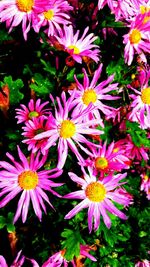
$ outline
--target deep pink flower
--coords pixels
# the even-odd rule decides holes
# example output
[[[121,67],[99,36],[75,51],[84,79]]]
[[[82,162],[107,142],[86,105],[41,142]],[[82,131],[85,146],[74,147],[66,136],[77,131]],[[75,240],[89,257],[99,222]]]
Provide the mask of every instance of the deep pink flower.
[[[145,259],[146,260],[138,261],[135,265],[135,267],[149,267],[150,265],[150,261],[149,261]]]
[[[86,27],[81,37],[79,37],[80,32],[78,29],[74,35],[74,30],[72,26],[73,25],[65,26],[64,24],[64,28],[60,35],[61,36],[56,36],[56,38],[59,43],[59,44],[63,46],[65,51],[69,53],[72,57],[73,59],[79,63],[82,63],[82,57],[88,57],[92,59],[97,63],[99,60],[98,53],[99,55],[100,49],[99,51],[99,46],[93,43],[97,38],[93,33],[87,34],[89,27]]]
[[[34,137],[34,140],[40,140],[44,138],[48,138],[47,143],[45,147],[46,152],[51,146],[55,145],[55,144],[58,139],[58,163],[57,167],[62,168],[65,164],[68,153],[68,147],[71,149],[78,159],[82,162],[84,160],[80,153],[77,148],[79,148],[89,155],[92,153],[85,147],[85,145],[89,147],[95,145],[83,136],[92,134],[95,135],[99,135],[104,132],[94,128],[90,128],[92,125],[93,127],[100,122],[94,118],[90,121],[86,122],[83,121],[84,116],[87,116],[89,112],[91,112],[95,108],[91,103],[87,108],[80,112],[77,110],[76,114],[73,110],[74,106],[73,100],[74,98],[74,92],[71,96],[67,101],[65,92],[63,92],[60,99],[58,96],[56,99],[58,106],[58,110],[55,106],[55,118],[49,120],[49,125],[51,129],[42,133],[41,133]],[[52,99],[52,100],[54,104],[54,99]]]
[[[97,180],[96,176],[93,175],[93,170],[88,167],[89,175],[84,170],[84,179],[79,177],[75,173],[69,172],[70,178],[79,185],[81,185],[81,190],[76,191],[68,194],[63,197],[70,199],[81,199],[82,201],[69,212],[65,217],[66,220],[71,218],[84,208],[88,208],[88,225],[90,233],[93,227],[93,218],[94,220],[94,230],[96,231],[100,224],[100,215],[102,215],[105,224],[109,229],[111,225],[111,221],[107,213],[107,211],[123,219],[127,219],[124,213],[118,210],[113,203],[114,202],[127,206],[130,202],[128,196],[123,193],[118,191],[119,186],[123,183],[119,183],[119,181],[126,177],[126,173],[122,174],[118,174],[113,176],[109,175],[100,180]]]
[[[143,52],[144,53],[149,53],[150,49],[150,20],[145,20],[148,15],[143,14],[145,15],[138,15],[135,19],[135,20],[131,22],[130,26],[130,30],[128,34],[124,35],[124,39],[123,43],[125,44],[125,48],[124,53],[125,62],[129,65],[131,64],[135,53],[139,54]]]
[[[22,28],[24,39],[27,40],[27,33],[30,31],[33,15],[39,12],[41,12],[47,8],[48,8],[48,0],[3,0],[1,1],[0,2],[0,21],[2,22],[6,21],[6,25],[9,29],[9,32],[15,27],[19,25],[22,21]]]
[[[48,109],[43,108],[50,103],[47,101],[43,103],[41,103],[41,99],[38,99],[36,102],[32,99],[31,98],[28,104],[28,107],[27,107],[23,104],[19,105],[21,106],[21,108],[17,108],[16,111],[17,116],[15,118],[19,119],[18,120],[17,124],[18,123],[26,122],[32,119],[33,118],[38,118],[42,116],[48,116],[50,113],[50,109],[46,108]]]
[[[61,196],[50,187],[55,187],[63,185],[61,183],[55,183],[49,179],[61,176],[62,170],[55,169],[39,171],[39,170],[44,164],[47,158],[46,155],[41,157],[39,152],[35,157],[32,152],[29,162],[18,146],[18,154],[20,159],[20,163],[16,161],[13,156],[8,153],[5,155],[11,160],[13,164],[11,164],[5,161],[0,161],[0,186],[1,190],[0,195],[1,199],[3,197],[0,202],[0,208],[4,207],[8,203],[12,200],[21,192],[21,195],[18,204],[17,210],[14,219],[15,223],[22,214],[22,219],[23,223],[26,221],[29,207],[30,201],[31,200],[33,207],[35,213],[40,221],[42,217],[42,208],[46,214],[46,207],[43,200],[44,200],[52,207],[53,207],[48,198],[48,197],[44,191],[46,190],[59,197]]]

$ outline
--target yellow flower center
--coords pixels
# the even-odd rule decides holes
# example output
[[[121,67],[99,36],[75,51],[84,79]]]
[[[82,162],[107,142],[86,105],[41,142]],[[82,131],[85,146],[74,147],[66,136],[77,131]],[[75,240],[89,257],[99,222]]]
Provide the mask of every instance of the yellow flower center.
[[[52,9],[48,10],[48,11],[43,13],[45,18],[45,19],[50,20],[52,20],[54,16],[54,12],[53,9]]]
[[[141,4],[140,9],[141,14],[144,14],[150,11],[150,8],[142,5]]]
[[[143,177],[145,181],[148,181],[149,177],[146,175],[143,176]]]
[[[66,138],[70,138],[75,134],[76,130],[75,124],[71,121],[69,120],[65,120],[61,123],[60,132],[60,136],[66,139]]]
[[[72,45],[68,46],[69,49],[73,49],[73,53],[75,54],[79,54],[80,52],[79,48],[74,45]]]
[[[82,97],[82,99],[83,103],[88,106],[90,103],[90,102],[95,103],[97,99],[97,95],[94,89],[89,89],[85,90],[85,91]]]
[[[104,157],[97,157],[95,161],[95,167],[98,169],[103,170],[107,168],[108,166],[108,160]]]
[[[34,0],[16,0],[16,4],[18,8],[21,12],[28,12],[32,10],[34,4]]]
[[[138,44],[140,42],[141,38],[141,34],[139,30],[135,29],[134,28],[130,34],[129,39],[131,44]]]
[[[38,176],[36,172],[29,170],[27,171],[25,171],[21,173],[18,177],[18,183],[21,188],[27,190],[35,189],[38,184]]]
[[[141,93],[141,99],[144,104],[146,104],[150,105],[150,87],[146,88],[144,88]]]
[[[145,16],[143,22],[143,24],[146,24],[149,20],[150,22],[150,16]]]
[[[30,112],[28,116],[30,119],[34,117],[38,117],[39,115],[39,113],[35,111],[31,111],[33,112]]]
[[[94,182],[90,183],[87,187],[85,191],[85,193],[88,199],[94,202],[100,202],[104,200],[106,195],[106,190],[104,186],[104,185],[99,182]]]
[[[117,147],[113,149],[113,153],[117,153],[119,150],[119,148]]]

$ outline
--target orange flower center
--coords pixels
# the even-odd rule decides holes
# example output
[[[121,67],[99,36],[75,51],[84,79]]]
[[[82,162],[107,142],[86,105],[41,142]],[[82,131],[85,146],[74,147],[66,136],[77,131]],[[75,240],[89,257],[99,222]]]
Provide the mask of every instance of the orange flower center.
[[[141,14],[144,14],[150,11],[150,8],[142,5],[141,4],[140,9]]]
[[[97,99],[97,95],[94,89],[89,89],[85,90],[85,91],[82,97],[82,99],[83,103],[88,106],[90,103],[90,102],[95,103]]]
[[[39,113],[35,111],[31,111],[33,112],[30,112],[28,116],[30,119],[34,117],[38,117],[39,115]]]
[[[141,99],[144,104],[146,104],[150,105],[150,87],[146,88],[144,88],[141,93]]]
[[[149,177],[146,175],[143,176],[143,177],[145,181],[148,181]]]
[[[90,183],[87,187],[85,191],[85,193],[88,199],[94,202],[100,202],[104,200],[106,195],[106,190],[104,186],[104,185],[99,182],[94,182]]]
[[[74,45],[71,45],[67,47],[71,50],[73,50],[74,55],[75,54],[79,54],[80,52],[79,48]]]
[[[34,0],[16,0],[16,4],[18,8],[21,12],[28,12],[32,10],[34,4]]]
[[[75,124],[71,121],[69,120],[65,120],[61,123],[60,132],[60,136],[66,139],[66,138],[70,138],[75,134],[76,130]]]
[[[33,171],[29,170],[27,171],[25,171],[21,173],[18,177],[18,183],[21,188],[25,190],[28,190],[35,189],[38,184],[38,180],[39,181],[37,173]]]
[[[141,38],[141,34],[139,30],[135,29],[134,28],[130,34],[129,39],[131,44],[138,44],[140,42]]]
[[[50,20],[52,20],[54,16],[54,12],[53,9],[51,9],[43,13],[45,18],[45,19]]]
[[[97,157],[95,161],[95,166],[97,169],[102,170],[106,169],[108,166],[108,160],[104,157]]]

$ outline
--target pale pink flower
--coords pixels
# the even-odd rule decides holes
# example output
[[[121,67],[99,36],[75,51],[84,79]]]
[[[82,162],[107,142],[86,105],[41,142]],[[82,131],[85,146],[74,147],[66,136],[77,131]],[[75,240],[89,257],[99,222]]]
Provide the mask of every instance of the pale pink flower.
[[[20,108],[15,109],[16,111],[17,116],[14,117],[18,119],[18,124],[24,122],[26,122],[32,119],[33,118],[38,118],[42,116],[43,116],[47,117],[50,113],[50,109],[46,108],[48,109],[43,108],[50,103],[47,101],[43,103],[41,103],[41,99],[39,99],[36,101],[35,101],[32,99],[30,99],[30,100],[27,107],[23,104],[19,105],[22,107]]]
[[[114,108],[103,103],[103,101],[108,100],[115,100],[119,98],[121,97],[119,97],[110,95],[108,92],[113,91],[118,89],[117,85],[119,83],[109,84],[113,81],[114,75],[109,76],[107,79],[97,84],[101,74],[103,64],[100,64],[100,65],[97,70],[96,70],[92,79],[90,83],[89,78],[85,69],[83,69],[84,76],[82,85],[75,76],[76,86],[77,84],[77,89],[75,89],[75,98],[74,103],[76,106],[74,110],[74,112],[78,112],[82,111],[91,103],[96,107],[93,111],[89,113],[87,117],[85,117],[85,121],[91,119],[91,117],[96,117],[94,118],[98,119],[101,124],[102,127],[103,125],[101,117],[101,112],[106,115],[110,115],[114,109]]]
[[[98,55],[100,51],[98,45],[94,44],[94,42],[98,37],[91,33],[87,35],[87,33],[89,29],[89,27],[86,27],[81,37],[79,37],[80,33],[80,32],[78,29],[74,35],[74,30],[72,26],[73,25],[66,26],[65,24],[62,32],[61,32],[59,36],[55,36],[60,45],[62,45],[63,46],[65,51],[69,53],[76,62],[81,63],[82,63],[82,58],[84,57],[88,57],[92,59],[97,63],[99,60],[99,59]]]
[[[38,16],[36,16],[34,21],[33,23],[33,27],[36,32],[39,32],[40,28],[44,26],[45,28],[47,25],[48,29],[46,29],[46,34],[47,32],[48,36],[53,36],[59,33],[62,29],[62,25],[67,25],[69,22],[70,16],[68,15],[68,11],[72,10],[74,8],[70,6],[67,1],[55,0],[50,0],[49,3],[49,8],[48,10],[38,14]]]
[[[94,144],[86,139],[83,135],[88,135],[92,134],[95,135],[99,135],[104,132],[94,128],[90,128],[92,125],[93,127],[100,122],[95,119],[87,122],[83,122],[83,117],[85,116],[95,108],[91,103],[87,108],[80,112],[77,111],[76,113],[73,111],[74,105],[73,101],[74,97],[74,92],[71,96],[67,101],[65,92],[61,93],[61,98],[57,97],[56,99],[58,106],[58,110],[55,106],[55,118],[49,120],[49,125],[51,129],[42,133],[41,133],[34,137],[34,140],[40,140],[44,138],[48,138],[47,143],[45,147],[46,152],[51,146],[55,145],[55,144],[58,139],[58,163],[57,167],[62,168],[65,164],[68,153],[68,148],[70,148],[76,156],[81,162],[84,160],[77,148],[79,148],[89,155],[92,153],[85,147],[85,145],[89,147],[93,146]],[[54,104],[54,99],[52,99],[52,100]]]
[[[75,174],[69,171],[70,178],[79,185],[82,186],[80,190],[70,193],[64,196],[65,198],[70,199],[81,199],[82,201],[69,212],[65,217],[66,220],[71,218],[84,208],[88,208],[88,222],[89,232],[91,232],[93,227],[93,218],[94,220],[94,230],[96,231],[100,224],[100,215],[102,215],[105,224],[109,229],[111,225],[111,221],[107,213],[107,211],[123,219],[127,219],[124,213],[116,208],[113,202],[116,202],[122,205],[126,205],[126,206],[130,203],[130,199],[124,194],[118,191],[119,187],[122,183],[118,182],[126,177],[126,173],[122,174],[118,174],[113,176],[109,175],[100,180],[97,180],[96,176],[93,175],[93,171],[89,166],[88,169],[89,175],[84,171],[83,176],[84,174],[84,179],[79,177]]]
[[[46,144],[47,146],[48,137],[40,140],[34,140],[34,137],[38,134],[47,131],[51,129],[51,127],[49,124],[50,120],[52,124],[52,119],[53,119],[52,115],[49,115],[49,118],[42,116],[38,118],[33,118],[33,119],[26,122],[24,127],[22,127],[23,131],[22,135],[26,138],[22,141],[22,142],[28,145],[28,150],[30,151],[31,149],[33,153],[35,153],[39,150],[41,150],[42,153],[44,153],[45,149]]]
[[[135,267],[150,267],[150,261],[149,261],[145,259],[146,260],[138,261],[135,265]]]
[[[42,208],[46,214],[46,207],[44,201],[48,203],[52,207],[53,207],[48,198],[48,197],[44,191],[46,190],[59,197],[61,196],[50,187],[55,187],[63,185],[61,183],[55,183],[49,179],[60,176],[63,170],[58,170],[57,168],[49,170],[45,170],[39,171],[40,168],[44,165],[47,158],[46,155],[41,157],[39,152],[36,156],[32,153],[30,156],[29,162],[18,146],[18,154],[21,162],[17,162],[11,154],[7,153],[7,157],[11,160],[13,164],[11,164],[5,161],[0,161],[0,186],[1,190],[0,197],[3,198],[0,202],[0,208],[4,207],[20,193],[21,195],[18,204],[16,213],[14,219],[14,224],[22,214],[22,220],[23,224],[26,221],[29,207],[30,201],[31,200],[35,214],[41,221],[42,215]]]
[[[149,53],[150,49],[150,20],[146,20],[148,21],[144,22],[146,15],[138,15],[135,19],[135,20],[131,22],[130,26],[130,30],[129,33],[124,35],[124,39],[123,43],[125,44],[125,48],[124,53],[125,62],[129,65],[132,63],[135,52],[136,54],[145,53]]]
[[[15,259],[11,265],[10,266],[10,267],[14,267],[16,266],[21,267],[24,263],[26,259],[31,262],[33,267],[39,267],[38,263],[34,260],[32,259],[27,258],[23,255],[20,254],[22,254],[22,250],[20,250],[17,255]],[[0,256],[0,266],[3,267],[8,267],[8,266],[4,257],[2,256]]]
[[[35,14],[39,12],[41,12],[47,8],[48,8],[48,0],[3,0],[1,1],[0,2],[0,20],[1,22],[5,22],[6,20],[6,25],[9,29],[9,32],[15,27],[19,25],[22,21],[22,28],[24,39],[27,40],[27,34],[30,30],[32,22],[33,14]]]

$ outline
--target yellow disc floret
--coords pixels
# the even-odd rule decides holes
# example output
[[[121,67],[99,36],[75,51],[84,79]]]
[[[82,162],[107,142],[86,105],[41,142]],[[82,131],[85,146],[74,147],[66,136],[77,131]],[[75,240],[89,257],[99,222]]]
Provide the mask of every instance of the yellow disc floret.
[[[28,116],[30,119],[34,117],[38,117],[39,115],[39,113],[35,111],[31,111],[33,112],[30,112]]]
[[[60,136],[66,139],[66,138],[70,138],[75,135],[76,129],[75,125],[72,121],[68,120],[65,120],[61,123],[60,130]]]
[[[51,9],[43,13],[45,18],[45,19],[50,20],[52,20],[54,16],[54,12],[53,9]]]
[[[93,182],[91,183],[90,183],[87,187],[85,191],[85,193],[88,199],[94,202],[100,202],[104,200],[106,195],[106,190],[104,185],[99,182]]]
[[[82,99],[83,103],[88,106],[90,103],[90,102],[95,103],[97,99],[97,95],[94,89],[89,89],[85,90],[85,91],[82,97]]]
[[[142,5],[141,4],[140,9],[141,14],[144,14],[150,11],[150,8]]]
[[[150,87],[146,88],[144,88],[141,93],[141,99],[144,104],[146,104],[150,105]]]
[[[133,29],[129,36],[130,43],[133,44],[138,44],[140,42],[141,38],[141,32],[139,30],[135,29]]]
[[[21,12],[30,12],[32,9],[34,4],[34,0],[16,0],[16,4],[18,8]]]
[[[97,157],[95,161],[95,166],[97,169],[102,170],[106,169],[108,166],[108,160],[104,157]]]
[[[71,45],[67,47],[71,50],[73,50],[74,55],[75,54],[79,54],[80,52],[79,48],[74,45]]]
[[[25,171],[23,171],[18,177],[18,183],[21,188],[25,190],[28,190],[35,189],[38,184],[38,174],[36,172],[29,170]]]

